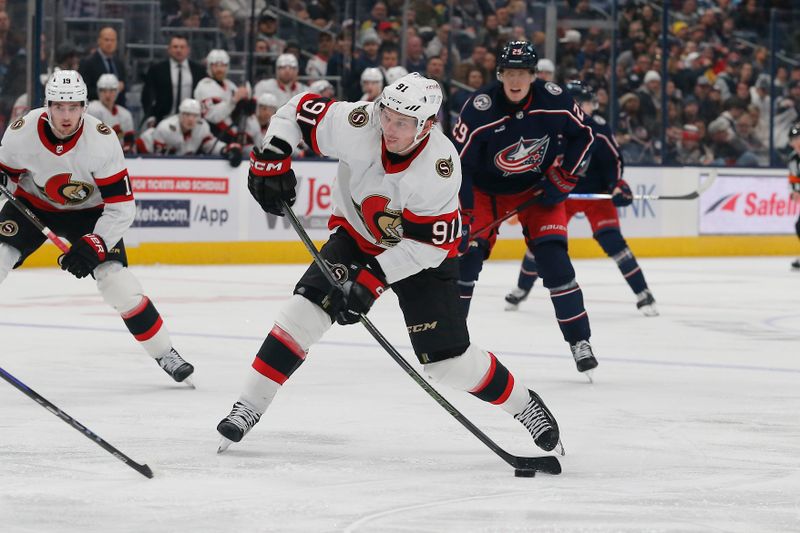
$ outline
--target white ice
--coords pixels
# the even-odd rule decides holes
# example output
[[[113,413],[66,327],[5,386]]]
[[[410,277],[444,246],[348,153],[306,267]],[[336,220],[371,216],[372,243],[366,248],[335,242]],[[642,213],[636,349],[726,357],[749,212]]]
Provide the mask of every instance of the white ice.
[[[575,261],[591,321],[593,345],[600,363],[593,386],[578,373],[557,328],[548,296],[539,284],[517,313],[503,311],[503,297],[517,279],[516,262],[488,262],[473,301],[470,323],[473,341],[495,352],[514,373],[541,393],[559,419],[566,451],[562,475],[521,478],[443,410],[391,360],[360,325],[333,328],[286,385],[254,431],[225,454],[217,455],[216,425],[237,398],[246,370],[304,266],[133,267],[172,331],[176,348],[197,367],[194,391],[173,383],[133,341],[117,315],[101,301],[92,281],[77,280],[57,270],[27,269],[13,272],[0,288],[0,365],[135,460],[151,465],[156,477],[150,481],[139,475],[6,383],[0,380],[0,532],[309,532],[736,531],[800,531],[800,309],[800,274],[789,272],[789,258],[642,259],[641,263],[662,312],[659,318],[642,317],[614,263],[607,259]],[[450,400],[501,446],[516,454],[538,454],[526,431],[508,415],[464,393],[439,388]],[[417,367],[394,296],[389,293],[376,304],[370,319]]]

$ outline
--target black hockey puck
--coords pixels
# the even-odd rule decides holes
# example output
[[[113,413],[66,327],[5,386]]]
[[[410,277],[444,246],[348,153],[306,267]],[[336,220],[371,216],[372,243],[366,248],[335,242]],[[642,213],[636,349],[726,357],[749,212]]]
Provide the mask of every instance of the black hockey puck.
[[[515,469],[515,477],[535,477],[536,471],[537,470],[527,469]]]

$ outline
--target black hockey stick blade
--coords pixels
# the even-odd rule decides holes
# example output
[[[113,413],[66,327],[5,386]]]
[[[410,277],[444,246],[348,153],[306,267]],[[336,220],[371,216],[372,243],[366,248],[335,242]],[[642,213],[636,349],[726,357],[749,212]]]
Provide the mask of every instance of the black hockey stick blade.
[[[360,318],[360,322],[400,367],[443,408],[477,438],[496,454],[511,466],[518,469],[533,470],[556,475],[561,473],[561,466],[559,460],[553,456],[531,457],[516,456],[504,450],[474,424],[424,379],[393,346],[363,313]],[[340,285],[289,205],[282,201],[282,208],[296,232],[329,283],[335,287]]]
[[[139,464],[97,435],[79,422],[13,376],[2,368],[0,368],[0,377],[25,394],[37,403],[94,442],[102,448],[121,461],[147,478],[153,478],[153,472],[147,464]]]

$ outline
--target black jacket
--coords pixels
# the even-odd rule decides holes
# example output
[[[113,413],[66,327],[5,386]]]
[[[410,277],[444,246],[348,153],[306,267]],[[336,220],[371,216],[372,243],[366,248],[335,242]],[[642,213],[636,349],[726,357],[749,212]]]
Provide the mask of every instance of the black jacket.
[[[102,74],[109,73],[106,64],[99,51],[97,51],[90,56],[81,60],[79,68],[79,72],[83,77],[88,89],[88,96],[90,101],[98,99],[98,94],[96,85],[99,78]],[[116,72],[111,72],[116,75],[118,79],[127,85],[126,72],[124,63],[118,58],[115,55],[112,59]],[[125,91],[123,90],[118,95],[116,102],[118,105],[125,106]]]
[[[142,106],[145,117],[154,116],[157,122],[172,113],[173,107],[173,90],[170,69],[170,60],[168,59],[151,65],[146,75],[142,92]],[[206,77],[206,70],[198,63],[188,59],[189,68],[192,74],[192,92],[202,78]],[[183,98],[190,98],[193,94],[182,95]]]

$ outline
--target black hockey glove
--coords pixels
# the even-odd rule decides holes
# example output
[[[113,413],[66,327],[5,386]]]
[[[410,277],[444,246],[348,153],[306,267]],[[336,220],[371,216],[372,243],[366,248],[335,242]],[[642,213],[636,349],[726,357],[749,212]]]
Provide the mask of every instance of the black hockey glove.
[[[291,148],[287,142],[279,139],[272,139],[272,144],[280,149],[283,153],[276,153],[270,150],[262,150],[255,146],[250,155],[250,168],[248,178],[248,188],[251,194],[266,212],[280,216],[284,215],[281,205],[281,199],[291,207],[296,199],[296,190],[297,182],[294,172],[291,168]]]
[[[624,207],[632,204],[633,200],[633,195],[628,183],[623,179],[619,179],[616,183],[612,192],[612,201],[615,206],[620,207]]]
[[[474,221],[474,217],[472,214],[472,210],[461,210],[461,222],[462,226],[461,233],[461,239],[458,245],[458,250],[459,254],[463,254],[468,251],[471,233],[471,225]]]
[[[579,177],[569,173],[558,165],[553,165],[546,170],[542,179],[537,186],[541,191],[539,202],[544,205],[554,205],[565,200],[569,193],[574,189],[578,182]]]
[[[107,248],[102,238],[95,234],[87,234],[70,247],[70,249],[67,253],[60,256],[58,261],[62,270],[68,271],[79,279],[88,276],[98,265],[106,260],[107,254]]]
[[[225,155],[231,167],[237,168],[241,164],[242,158],[242,148],[241,144],[237,143],[230,143],[222,149],[222,154]]]
[[[381,275],[366,267],[355,267],[350,269],[348,280],[342,284],[342,294],[343,298],[340,309],[336,313],[336,322],[342,325],[347,325],[359,322],[361,314],[367,314],[375,300],[382,294],[387,284]]]

